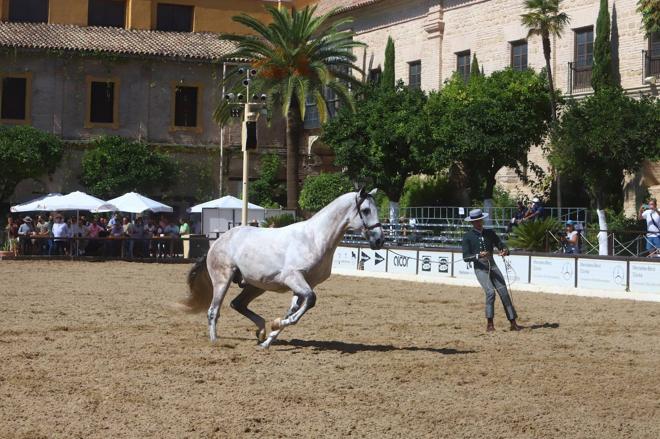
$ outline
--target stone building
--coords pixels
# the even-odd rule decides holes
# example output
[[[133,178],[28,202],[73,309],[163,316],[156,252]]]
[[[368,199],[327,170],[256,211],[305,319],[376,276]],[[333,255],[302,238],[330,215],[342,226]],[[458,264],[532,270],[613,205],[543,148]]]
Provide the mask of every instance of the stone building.
[[[397,78],[428,91],[440,89],[443,83],[457,71],[469,74],[472,55],[476,55],[486,74],[508,67],[541,69],[545,64],[540,37],[527,37],[527,30],[520,24],[520,16],[524,11],[522,0],[320,0],[319,14],[339,7],[338,16],[353,16],[352,28],[356,33],[356,39],[369,45],[362,56],[364,68],[370,76],[377,76],[383,67],[386,39],[390,36],[395,40]],[[610,5],[613,52],[620,73],[622,86],[631,95],[658,95],[656,80],[660,85],[660,34],[647,39],[641,28],[641,16],[636,10],[636,0],[611,0]],[[571,21],[562,37],[552,39],[552,68],[555,86],[566,94],[579,97],[592,93],[590,82],[595,28],[600,0],[566,0],[561,3],[562,10],[570,16]],[[648,163],[640,176],[632,180],[631,193],[635,193],[634,186],[640,184],[660,197],[660,165]],[[518,178],[509,170],[502,170],[498,176],[499,184],[512,190],[521,186]],[[531,161],[544,165],[545,161],[539,147],[531,152]]]

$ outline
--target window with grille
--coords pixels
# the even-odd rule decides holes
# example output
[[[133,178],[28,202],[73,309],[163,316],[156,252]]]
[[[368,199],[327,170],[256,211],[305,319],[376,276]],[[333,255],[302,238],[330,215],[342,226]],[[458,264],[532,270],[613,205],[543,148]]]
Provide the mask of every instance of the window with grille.
[[[17,120],[22,121],[28,119],[27,108],[27,78],[21,77],[4,77],[1,82],[0,95],[1,100],[0,105],[0,119],[5,120]]]
[[[649,52],[651,57],[654,58],[660,58],[660,32],[655,32],[650,36],[649,41]]]
[[[47,23],[48,21],[49,7],[49,0],[9,0],[8,17],[8,21],[13,22],[24,22]]]
[[[88,26],[116,27],[125,28],[126,0],[88,0]]]
[[[413,89],[421,89],[421,61],[415,61],[409,63],[409,87]]]
[[[519,40],[521,41],[511,42],[511,66],[513,70],[521,71],[527,69],[528,47],[526,40]]]
[[[175,99],[174,122],[174,127],[197,127],[198,111],[198,87],[188,86],[177,86],[175,89]]]
[[[159,3],[157,6],[156,30],[164,31],[185,32],[191,32],[193,27],[193,16],[194,6]]]
[[[111,82],[91,81],[89,122],[99,124],[111,124],[115,123],[115,83]]]
[[[462,77],[464,81],[468,81],[470,73],[471,53],[469,50],[462,52],[456,53],[457,61],[457,66],[456,70],[458,74]]]
[[[575,66],[579,68],[591,67],[593,63],[593,26],[588,28],[580,29],[575,31]]]

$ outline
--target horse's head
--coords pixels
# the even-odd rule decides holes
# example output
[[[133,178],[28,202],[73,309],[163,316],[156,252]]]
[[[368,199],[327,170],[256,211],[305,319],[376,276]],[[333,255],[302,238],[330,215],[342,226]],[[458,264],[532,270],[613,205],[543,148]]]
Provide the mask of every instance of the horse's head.
[[[382,227],[378,217],[378,210],[373,196],[377,190],[375,189],[368,193],[362,187],[355,195],[355,206],[356,212],[350,224],[350,229],[355,230],[362,230],[363,235],[369,242],[371,249],[376,250],[382,248],[384,241],[384,235]]]

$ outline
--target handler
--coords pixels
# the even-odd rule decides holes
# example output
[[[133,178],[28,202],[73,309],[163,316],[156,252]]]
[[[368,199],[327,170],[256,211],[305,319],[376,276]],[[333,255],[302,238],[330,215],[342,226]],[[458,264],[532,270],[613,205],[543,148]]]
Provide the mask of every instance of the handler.
[[[493,258],[493,246],[498,247],[500,256],[507,256],[510,252],[493,230],[483,228],[483,219],[487,217],[488,213],[483,213],[481,209],[470,210],[469,216],[464,220],[472,223],[473,229],[464,234],[462,245],[463,257],[465,261],[473,264],[476,277],[486,294],[486,305],[487,331],[491,332],[495,330],[493,321],[494,313],[495,291],[497,291],[503,304],[512,331],[518,331],[523,328],[516,323],[517,315],[509,294],[503,277]]]

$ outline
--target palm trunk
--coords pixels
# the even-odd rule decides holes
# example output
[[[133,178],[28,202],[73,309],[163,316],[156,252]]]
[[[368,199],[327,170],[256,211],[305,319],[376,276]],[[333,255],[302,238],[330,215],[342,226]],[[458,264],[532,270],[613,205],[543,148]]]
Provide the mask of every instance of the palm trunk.
[[[286,169],[287,189],[287,209],[298,211],[298,181],[300,130],[301,126],[301,117],[298,102],[292,102],[287,114],[286,125],[287,161]]]
[[[544,35],[542,38],[544,57],[545,57],[548,80],[549,91],[549,95],[551,106],[551,114],[553,127],[557,124],[557,113],[554,84],[551,65],[551,47],[549,35]],[[562,208],[561,183],[561,179],[559,174],[557,171],[556,178],[556,197],[557,207]]]

